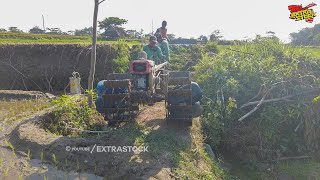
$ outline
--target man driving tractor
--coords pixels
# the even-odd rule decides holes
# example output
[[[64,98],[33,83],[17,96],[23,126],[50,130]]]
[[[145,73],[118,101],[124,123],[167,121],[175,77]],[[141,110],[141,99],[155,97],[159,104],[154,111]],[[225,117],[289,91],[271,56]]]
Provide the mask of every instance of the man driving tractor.
[[[165,55],[164,56],[161,49],[157,44],[157,38],[155,36],[151,36],[149,40],[149,44],[143,47],[143,52],[144,50],[147,54],[147,59],[149,60],[153,60],[156,66],[157,65],[161,63],[164,62],[165,58],[166,58]]]

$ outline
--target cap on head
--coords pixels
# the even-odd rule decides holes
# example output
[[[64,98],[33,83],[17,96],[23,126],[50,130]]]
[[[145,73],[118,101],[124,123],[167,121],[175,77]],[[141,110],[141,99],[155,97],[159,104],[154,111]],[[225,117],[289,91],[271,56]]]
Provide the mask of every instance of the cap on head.
[[[147,59],[147,53],[144,51],[140,51],[138,54],[138,59]]]
[[[149,41],[157,43],[155,42],[157,42],[157,38],[154,36],[150,36],[150,37]]]

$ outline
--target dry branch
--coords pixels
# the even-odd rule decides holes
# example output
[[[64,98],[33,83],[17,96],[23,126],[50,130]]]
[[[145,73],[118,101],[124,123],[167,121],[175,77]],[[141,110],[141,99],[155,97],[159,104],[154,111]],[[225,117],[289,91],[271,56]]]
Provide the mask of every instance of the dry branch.
[[[10,64],[3,61],[0,61],[2,63],[10,67],[15,70],[15,71],[21,75],[25,78],[28,79],[36,85],[39,89],[39,90],[43,91],[40,86],[31,79],[26,76],[21,72],[15,68],[15,67]]]
[[[316,88],[309,90],[295,94],[286,96],[284,97],[271,99],[265,100],[261,103],[264,103],[275,102],[280,101],[289,100],[289,99],[299,95],[306,94],[318,91],[320,90],[320,88]],[[240,107],[241,108],[247,107],[248,106],[257,104],[261,102],[262,101],[253,101],[255,102],[250,102],[245,104]]]
[[[100,4],[104,2],[105,1],[107,0],[102,0],[98,3]]]
[[[240,121],[241,121],[245,119],[256,111],[262,104],[268,93],[269,92],[265,93],[261,100],[259,102],[257,106],[249,112],[243,116],[239,119],[237,120]],[[271,88],[269,91],[270,93]]]
[[[262,91],[262,87],[264,87],[264,85],[260,86],[260,88],[258,94],[252,98],[247,102],[249,102],[255,99],[260,96],[260,95]]]

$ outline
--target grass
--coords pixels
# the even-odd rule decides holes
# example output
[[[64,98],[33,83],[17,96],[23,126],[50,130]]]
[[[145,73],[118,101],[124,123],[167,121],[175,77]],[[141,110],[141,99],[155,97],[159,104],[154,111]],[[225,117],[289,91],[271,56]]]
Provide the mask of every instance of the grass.
[[[0,32],[0,44],[91,44],[92,42],[91,37],[89,36],[81,36],[63,35],[41,34],[18,33],[7,32]],[[138,39],[122,39],[122,41],[124,41],[130,46],[141,44]],[[114,44],[118,42],[119,41],[114,41],[98,40],[97,43],[100,44]]]
[[[50,104],[47,100],[43,99],[27,100],[12,100],[6,101],[4,98],[0,103],[0,123],[9,124],[24,117],[34,113],[48,107]]]
[[[203,134],[201,130],[201,125],[199,121],[195,121],[191,129],[186,132],[182,132],[169,130],[165,128],[163,129],[153,130],[145,127],[141,125],[135,126],[141,132],[135,137],[134,145],[141,146],[141,145],[148,146],[148,154],[152,157],[161,160],[170,161],[173,165],[173,170],[172,175],[179,179],[223,179],[225,175],[221,168],[217,164],[217,163],[211,160],[209,156],[206,152],[203,146],[204,140]],[[191,138],[187,138],[188,134]]]
[[[72,39],[89,40],[90,38],[90,36],[78,36],[68,35],[50,34],[34,34],[26,33],[8,32],[0,32],[0,38],[5,39],[36,39],[34,40],[41,39]]]
[[[178,158],[176,161],[176,167],[174,172],[179,178],[184,179],[224,179],[226,176],[225,172],[218,166],[217,162],[213,161],[209,156],[205,150],[204,145],[203,147],[204,142],[204,138],[200,121],[194,121],[192,128],[190,133],[192,142],[191,146],[184,151],[180,151]]]
[[[277,166],[277,169],[282,172],[285,172],[294,177],[298,180],[300,180],[309,179],[311,175],[312,176],[316,178],[319,178],[320,176],[320,162],[319,162],[312,160],[308,160],[304,161],[296,161],[286,162],[282,163]]]
[[[9,171],[15,168],[15,166],[14,159],[18,157],[16,156],[15,152],[15,149],[13,145],[6,139],[4,139],[5,144],[10,148],[12,153],[11,155],[7,153],[6,155],[0,148],[1,152],[0,161],[0,174],[1,172],[3,177],[7,177],[9,175]]]
[[[81,40],[73,39],[69,40],[51,39],[40,39],[36,40],[26,39],[28,40],[22,39],[1,39],[0,37],[0,44],[82,44],[86,45],[91,44],[91,40]],[[118,42],[116,41],[107,41],[99,40],[98,39],[97,44],[114,44]],[[141,44],[139,41],[129,41],[125,43],[129,45],[127,46],[131,46]]]
[[[310,56],[315,58],[320,59],[320,47],[316,47],[314,46],[310,47],[306,46],[295,46],[295,51],[298,52],[298,51],[301,52],[309,54]],[[238,50],[241,45],[218,45],[219,49],[221,52],[226,51],[231,51],[230,49],[234,50]],[[249,52],[246,53],[254,53],[249,51]],[[286,45],[289,46],[291,45]]]
[[[252,167],[235,160],[233,163],[231,173],[233,177],[237,177],[240,179],[251,179],[255,180],[266,179],[274,179],[280,175],[278,174],[286,174],[291,177],[297,180],[314,179],[310,177],[319,178],[320,176],[320,163],[319,161],[311,160],[305,160],[289,161],[281,162],[278,164],[273,165],[272,169],[270,164],[270,171],[260,171],[255,168],[252,165]]]
[[[204,140],[200,123],[196,123],[190,131],[182,131],[182,133],[165,128],[153,129],[137,123],[134,124],[130,123],[118,128],[109,127],[103,130],[106,132],[102,134],[100,138],[121,139],[121,144],[137,146],[148,146],[148,153],[134,154],[129,161],[132,165],[139,163],[143,159],[155,159],[172,164],[175,170],[172,173],[176,176],[182,179],[223,179],[224,174],[217,164],[211,160],[205,151],[203,145]],[[81,170],[78,161],[74,163],[77,171]],[[65,118],[72,118],[71,114],[67,113]],[[56,162],[55,158],[53,155],[53,162]],[[79,136],[86,137],[86,135],[82,134]],[[43,154],[40,158],[43,159]]]
[[[28,116],[45,108],[51,105],[50,104],[46,99],[23,100],[10,100],[2,99],[0,102],[0,124],[7,125],[12,125],[13,122],[21,120],[21,118]],[[4,177],[8,176],[10,171],[15,169],[15,166],[14,159],[16,159],[15,148],[8,140],[4,139],[4,141],[6,144],[10,149],[12,153],[12,156],[8,159],[7,164],[3,158],[7,157],[10,154],[6,154],[5,155],[3,151],[1,151],[0,162],[0,171]],[[31,153],[29,149],[28,151],[28,155],[27,160],[30,161],[31,157]],[[21,174],[20,176],[19,174],[18,179],[23,179]],[[29,164],[27,164],[27,168],[29,168]],[[0,129],[2,129],[1,125]]]
[[[320,58],[320,47],[301,47],[302,50],[306,51],[306,52],[311,54],[313,57]]]

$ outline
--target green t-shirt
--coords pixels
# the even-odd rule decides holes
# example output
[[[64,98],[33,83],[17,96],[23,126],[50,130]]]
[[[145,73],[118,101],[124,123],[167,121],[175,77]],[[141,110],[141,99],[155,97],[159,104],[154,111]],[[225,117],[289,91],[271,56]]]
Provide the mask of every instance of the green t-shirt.
[[[160,43],[160,47],[163,53],[166,57],[166,61],[169,62],[170,60],[170,52],[169,45],[167,41],[168,40],[164,40]]]
[[[147,59],[149,60],[153,60],[157,66],[158,63],[159,65],[160,63],[163,55],[161,50],[159,46],[155,46],[154,48],[150,48],[149,45],[145,45],[147,46],[144,46],[143,51],[145,51],[147,54]]]

